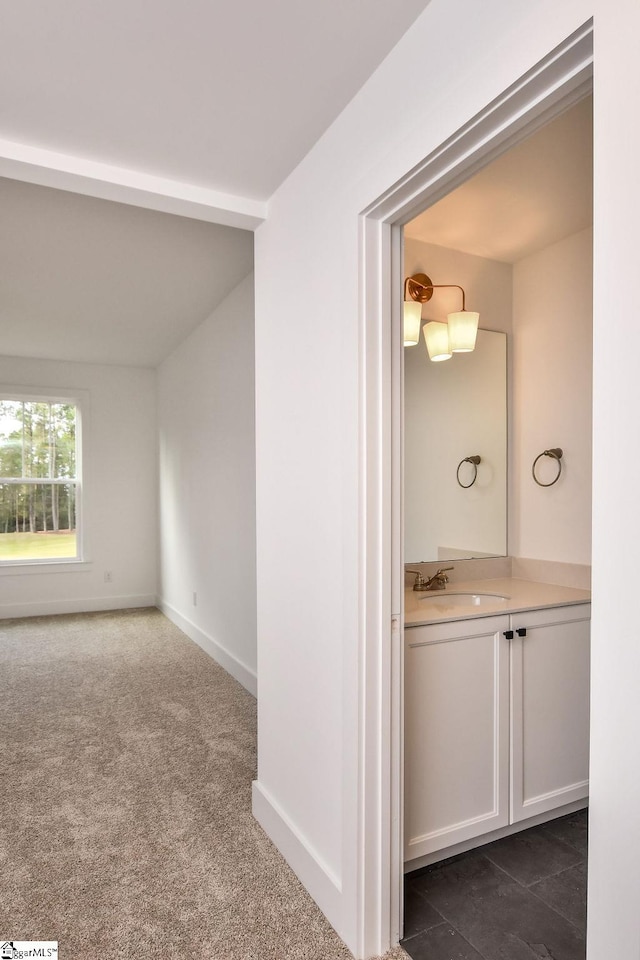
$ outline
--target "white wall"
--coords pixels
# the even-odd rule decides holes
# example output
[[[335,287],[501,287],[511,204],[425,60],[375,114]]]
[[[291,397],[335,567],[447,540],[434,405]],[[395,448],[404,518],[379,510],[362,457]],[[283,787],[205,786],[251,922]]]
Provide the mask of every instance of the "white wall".
[[[632,308],[637,255],[633,242],[640,216],[640,195],[635,187],[640,131],[628,107],[640,97],[640,71],[635,50],[640,18],[637,0],[486,0],[432,0],[418,22],[270,201],[269,218],[256,234],[256,328],[258,560],[259,788],[274,814],[269,830],[350,945],[360,944],[358,832],[361,820],[356,788],[361,779],[359,691],[359,579],[367,545],[358,539],[360,374],[358,293],[360,212],[595,14],[596,231],[595,235],[594,494],[592,784],[589,960],[639,956],[640,847],[637,824],[640,767],[634,760],[640,725],[640,703],[636,689],[640,668],[640,649],[635,632],[636,566],[631,556],[638,535],[637,454],[633,449],[619,469],[640,400],[637,356],[640,333]]]
[[[514,264],[514,283],[512,497],[510,552],[515,556],[590,565],[591,561],[592,357],[592,320],[593,232],[589,229],[572,235]],[[557,483],[546,489],[535,484],[531,470],[534,458],[544,450],[555,447],[563,448],[562,473]],[[535,469],[544,483],[556,476],[555,463],[544,457]]]
[[[155,604],[157,536],[155,372],[149,369],[0,357],[0,385],[65,390],[79,390],[88,393],[88,410],[83,423],[83,516],[87,547],[84,564],[47,565],[46,572],[34,572],[34,566],[0,570],[0,617],[72,612]],[[114,581],[105,584],[104,573],[111,570]]]
[[[158,368],[159,465],[160,477],[160,605],[164,612],[252,692],[256,693],[255,505],[254,328],[253,276],[242,281],[222,304]]]

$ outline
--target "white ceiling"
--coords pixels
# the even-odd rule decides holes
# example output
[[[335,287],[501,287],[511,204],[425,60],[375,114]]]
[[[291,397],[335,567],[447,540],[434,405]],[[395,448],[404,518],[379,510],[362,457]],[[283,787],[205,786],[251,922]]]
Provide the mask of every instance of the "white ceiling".
[[[593,217],[592,186],[593,149],[592,97],[588,97],[494,161],[465,183],[406,225],[404,234],[413,239],[500,261],[513,263],[573,233],[591,226]]]
[[[52,359],[154,366],[170,353],[253,268],[253,234],[246,231],[0,178],[0,343],[4,355]]]
[[[429,0],[301,0],[239,0],[234,4],[217,0],[21,0],[0,5],[0,179],[0,280],[0,348],[5,355],[155,366],[203,319],[252,268],[252,230],[266,215],[266,201],[350,100],[424,8]]]
[[[7,0],[0,8],[0,138],[149,173],[247,198],[268,198],[336,117],[426,6],[428,0],[237,0],[62,0]]]

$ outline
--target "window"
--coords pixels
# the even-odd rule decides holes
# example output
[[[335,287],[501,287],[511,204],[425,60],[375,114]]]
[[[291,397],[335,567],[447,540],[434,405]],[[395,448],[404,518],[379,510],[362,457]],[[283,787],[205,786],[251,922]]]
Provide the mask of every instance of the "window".
[[[79,559],[80,472],[79,467],[79,410],[76,404],[64,399],[8,398],[0,399],[0,563],[28,563]]]

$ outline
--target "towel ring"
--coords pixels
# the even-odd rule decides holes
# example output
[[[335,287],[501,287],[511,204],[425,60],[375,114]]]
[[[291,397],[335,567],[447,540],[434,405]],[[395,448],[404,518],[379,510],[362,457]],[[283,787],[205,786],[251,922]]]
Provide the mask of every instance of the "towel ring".
[[[477,470],[478,465],[481,461],[481,458],[478,454],[473,456],[467,457],[459,462],[456,475],[458,484],[463,488],[466,489],[470,488],[475,482],[477,478],[478,468]],[[465,484],[461,482],[459,474],[461,466],[467,462],[472,464],[474,468],[474,474],[470,484]]]
[[[558,481],[562,472],[562,464],[563,450],[560,448],[552,448],[544,451],[535,458],[532,467],[532,474],[533,478],[537,484],[543,487],[550,487]],[[543,456],[546,456],[556,460],[557,464],[557,474],[550,482],[546,483],[540,481],[536,475],[536,466],[538,462]]]

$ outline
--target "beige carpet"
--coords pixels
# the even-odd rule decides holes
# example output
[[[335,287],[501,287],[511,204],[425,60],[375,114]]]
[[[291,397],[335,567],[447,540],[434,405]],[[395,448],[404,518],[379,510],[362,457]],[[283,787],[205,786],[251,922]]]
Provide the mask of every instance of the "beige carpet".
[[[111,613],[0,621],[2,819],[0,826],[0,938],[59,940],[61,960],[107,960],[118,955],[133,958],[156,956],[210,960],[347,960],[349,953],[251,815],[251,782],[255,775],[255,700],[157,610],[131,610]],[[399,948],[387,957],[407,957]]]

